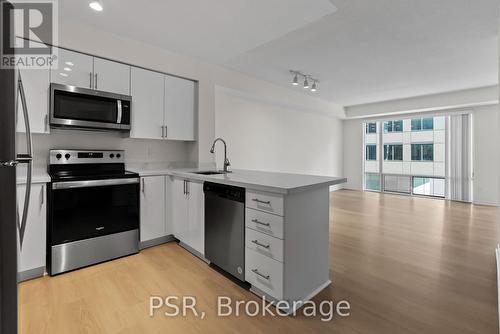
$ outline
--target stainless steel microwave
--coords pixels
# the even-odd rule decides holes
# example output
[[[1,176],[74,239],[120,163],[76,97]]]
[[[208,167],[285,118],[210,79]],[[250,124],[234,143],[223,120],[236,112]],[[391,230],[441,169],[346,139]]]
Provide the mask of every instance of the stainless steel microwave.
[[[89,130],[124,131],[130,131],[131,127],[131,105],[132,97],[124,95],[106,92],[90,89],[52,83],[50,86],[50,127],[56,127],[73,128]]]

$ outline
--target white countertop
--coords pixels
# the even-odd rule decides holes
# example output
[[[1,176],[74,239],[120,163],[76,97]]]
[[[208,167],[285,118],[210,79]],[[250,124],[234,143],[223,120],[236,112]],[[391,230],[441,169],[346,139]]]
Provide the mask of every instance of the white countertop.
[[[209,175],[194,174],[193,172],[200,171],[215,170],[211,168],[161,168],[157,166],[154,168],[129,168],[129,170],[139,173],[140,176],[153,176],[168,175],[193,180],[213,182],[263,191],[285,194],[303,191],[309,189],[318,187],[335,185],[345,183],[348,179],[341,177],[334,177],[285,173],[245,170],[232,170],[232,172],[227,174]]]
[[[51,180],[49,175],[46,170],[46,168],[38,168],[34,167],[32,171],[32,183],[47,183]],[[26,184],[26,167],[22,166],[18,166],[16,172],[16,184]]]
[[[213,168],[173,168],[165,164],[157,164],[155,165],[131,165],[127,166],[127,170],[138,173],[141,176],[174,176],[191,180],[214,182],[229,185],[243,187],[250,189],[285,194],[303,191],[309,189],[324,186],[331,186],[347,182],[347,178],[286,173],[246,170],[232,170],[232,172],[227,174],[209,175],[194,174],[193,172],[201,171],[216,170]],[[50,182],[50,177],[45,168],[33,168],[32,183],[45,183]],[[21,166],[17,168],[17,184],[26,184],[26,168]]]

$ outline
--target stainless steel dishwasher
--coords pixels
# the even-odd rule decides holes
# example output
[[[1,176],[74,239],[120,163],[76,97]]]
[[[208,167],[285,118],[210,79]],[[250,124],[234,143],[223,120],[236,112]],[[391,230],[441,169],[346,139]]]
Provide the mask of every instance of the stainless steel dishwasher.
[[[204,182],[205,206],[205,257],[213,264],[240,280],[245,282],[245,189],[243,188],[224,185],[215,183]]]

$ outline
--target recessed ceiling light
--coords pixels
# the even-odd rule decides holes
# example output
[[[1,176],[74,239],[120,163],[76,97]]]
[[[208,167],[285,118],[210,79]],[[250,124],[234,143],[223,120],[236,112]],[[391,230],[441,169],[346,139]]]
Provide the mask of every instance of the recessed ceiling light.
[[[72,69],[68,67],[65,67],[64,70],[67,71],[72,71]]]
[[[74,63],[73,63],[69,61],[64,63],[69,66],[74,66]]]
[[[93,0],[89,2],[89,7],[94,10],[99,12],[103,11],[103,6],[101,1],[99,0]]]
[[[68,77],[68,74],[61,72],[59,74],[64,77]]]

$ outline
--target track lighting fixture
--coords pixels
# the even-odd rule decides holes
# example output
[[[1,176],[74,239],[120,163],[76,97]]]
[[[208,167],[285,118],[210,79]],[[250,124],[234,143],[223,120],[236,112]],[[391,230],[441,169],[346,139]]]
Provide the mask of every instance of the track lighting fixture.
[[[316,79],[307,74],[303,74],[302,72],[293,70],[290,70],[290,72],[293,76],[292,83],[292,85],[297,86],[299,85],[299,77],[304,79],[303,83],[303,87],[304,89],[308,89],[310,88],[312,92],[318,91],[317,90],[317,85],[319,81],[319,80]],[[312,82],[312,85],[309,84]]]

